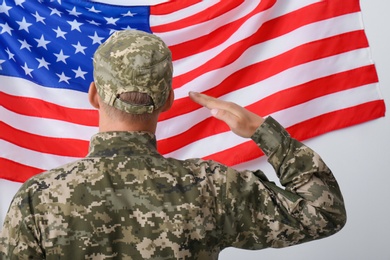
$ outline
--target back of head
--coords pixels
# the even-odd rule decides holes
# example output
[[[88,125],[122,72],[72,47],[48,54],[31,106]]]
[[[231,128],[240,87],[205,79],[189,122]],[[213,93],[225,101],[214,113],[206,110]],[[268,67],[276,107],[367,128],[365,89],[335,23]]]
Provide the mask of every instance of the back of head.
[[[107,105],[129,114],[137,115],[150,114],[162,107],[165,103],[171,90],[172,76],[173,71],[171,53],[166,44],[157,36],[142,31],[134,30],[126,30],[113,33],[96,51],[94,57],[94,79],[98,94],[103,102]],[[137,98],[146,96],[148,101],[146,103],[144,98]]]

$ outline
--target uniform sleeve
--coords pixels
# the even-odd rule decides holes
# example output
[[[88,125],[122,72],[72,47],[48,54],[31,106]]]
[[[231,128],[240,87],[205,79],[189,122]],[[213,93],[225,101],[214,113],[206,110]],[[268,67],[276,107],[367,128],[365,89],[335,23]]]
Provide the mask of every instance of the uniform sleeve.
[[[225,246],[232,246],[249,249],[260,249],[270,247],[284,247],[326,237],[339,231],[344,225],[346,221],[346,214],[342,195],[338,185],[331,171],[317,154],[309,148],[291,137],[283,127],[269,116],[264,123],[258,128],[252,138],[263,151],[268,158],[268,162],[273,166],[283,188],[268,180],[262,171],[252,171],[237,172],[231,169],[227,169],[226,190],[224,214],[222,218],[225,241]]]
[[[41,249],[38,242],[39,240],[39,232],[35,225],[32,202],[31,198],[29,196],[29,192],[24,188],[29,185],[25,183],[14,197],[7,214],[0,234],[0,259],[44,259]]]

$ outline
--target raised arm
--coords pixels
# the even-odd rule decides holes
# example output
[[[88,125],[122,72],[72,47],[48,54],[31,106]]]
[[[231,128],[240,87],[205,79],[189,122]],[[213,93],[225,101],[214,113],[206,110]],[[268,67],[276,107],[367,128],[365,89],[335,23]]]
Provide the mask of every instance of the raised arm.
[[[316,152],[293,138],[289,134],[280,124],[270,117],[265,120],[259,116],[234,103],[223,101],[199,93],[189,93],[192,100],[210,109],[213,116],[226,122],[233,132],[243,137],[250,137],[268,157],[268,162],[273,166],[283,188],[268,180],[261,170],[238,172],[230,168],[223,169],[226,175],[226,190],[222,222],[224,227],[223,246],[233,246],[250,249],[259,249],[269,247],[282,247],[322,238],[335,233],[344,226],[346,219],[346,214],[342,195],[337,182],[331,171]]]

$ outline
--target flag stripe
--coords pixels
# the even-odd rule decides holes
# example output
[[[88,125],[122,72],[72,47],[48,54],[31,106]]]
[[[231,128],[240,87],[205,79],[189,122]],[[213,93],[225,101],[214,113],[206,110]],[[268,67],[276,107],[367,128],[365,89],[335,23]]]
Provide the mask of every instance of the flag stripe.
[[[46,102],[59,105],[59,106],[76,109],[83,109],[90,110],[94,108],[86,101],[88,98],[86,93],[67,89],[62,89],[50,88],[44,87],[33,82],[25,79],[15,77],[11,77],[0,75],[1,91],[9,95],[18,96],[28,98],[39,99]]]
[[[23,174],[31,176],[36,173],[34,169],[42,169],[44,170],[54,168],[72,161],[79,158],[74,157],[60,156],[51,154],[41,153],[18,146],[3,140],[0,140],[0,147],[4,148],[5,151],[2,156],[4,159],[16,162],[15,167],[19,165],[24,165],[30,167],[31,172],[23,172]],[[15,174],[20,174],[22,173],[16,170]],[[2,171],[7,167],[2,167]]]
[[[60,120],[76,124],[79,124],[89,126],[97,126],[98,119],[98,115],[96,110],[90,110],[70,108],[66,107],[60,106],[56,104],[44,101],[40,99],[31,98],[9,95],[0,91],[0,99],[2,102],[3,107],[11,111],[22,115],[38,117]],[[18,106],[13,105],[18,103]]]
[[[75,139],[86,140],[90,138],[92,133],[96,133],[97,129],[96,127],[92,127],[70,123],[69,122],[50,119],[46,118],[32,117],[22,115],[14,113],[8,110],[3,107],[0,107],[0,119],[5,122],[10,126],[16,129],[29,129],[25,132],[41,136],[47,136],[57,138],[70,138]],[[22,140],[28,144],[29,140]]]
[[[4,179],[13,181],[18,182],[23,182],[29,178],[44,171],[44,169],[42,169],[31,167],[21,163],[18,163],[17,160],[10,160],[3,158],[0,157],[1,174],[1,178]]]
[[[40,136],[35,134],[31,134],[24,131],[19,130],[8,125],[0,121],[0,138],[4,140],[24,148],[30,149],[40,153],[46,153],[53,154],[61,156],[76,157],[81,157],[85,156],[88,149],[89,143],[88,141],[73,139],[75,138],[57,138],[44,136]],[[24,140],[28,140],[27,142]]]
[[[195,5],[206,1],[198,0],[187,0],[185,1],[169,1],[163,4],[157,5],[152,6],[152,11],[155,16],[162,15],[165,17],[167,16],[171,17],[170,16],[177,11],[179,11],[187,8],[193,5]]]
[[[330,131],[358,124],[363,122],[381,117],[385,115],[383,108],[384,104],[384,100],[376,100],[368,102],[355,106],[347,107],[341,110],[324,114],[299,123],[287,129],[291,131],[292,135],[298,139],[302,139],[303,137],[306,139],[311,138]],[[306,133],[305,129],[316,129],[313,131],[311,131],[309,135]],[[335,121],[333,118],[339,119]]]

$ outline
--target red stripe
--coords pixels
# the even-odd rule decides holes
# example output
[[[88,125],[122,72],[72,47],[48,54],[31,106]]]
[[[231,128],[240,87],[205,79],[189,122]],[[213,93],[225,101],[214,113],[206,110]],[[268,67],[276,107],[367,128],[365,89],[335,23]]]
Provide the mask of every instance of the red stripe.
[[[214,97],[219,97],[232,91],[248,86],[277,74],[289,68],[315,60],[357,49],[368,47],[368,43],[363,30],[339,35],[300,46],[287,52],[273,58],[253,65],[240,70],[232,74],[228,77],[219,85],[205,92],[205,93]],[[162,121],[187,113],[191,112],[201,107],[187,97],[175,100],[172,109],[162,114],[158,120]]]
[[[177,30],[184,28],[189,27],[193,25],[202,23],[220,16],[225,13],[237,7],[242,4],[245,0],[237,0],[235,1],[221,1],[217,3],[198,13],[193,14],[186,17],[177,22],[168,23],[163,25],[153,26],[152,25],[151,29],[154,33],[158,33]],[[155,14],[153,10],[150,11]]]
[[[299,140],[305,140],[325,133],[331,131],[336,130],[358,124],[385,116],[385,105],[383,100],[370,102],[353,107],[326,114],[320,116],[297,124],[287,129],[293,137]],[[253,142],[247,142],[239,145],[233,148],[229,149],[204,157],[207,160],[211,159],[225,164],[231,166],[255,159],[264,154],[255,146]]]
[[[359,105],[330,113],[297,124],[287,129],[297,140],[303,140],[317,136],[331,131],[336,130],[358,124],[381,117],[385,116],[385,105],[384,100],[378,100],[369,102]]]
[[[367,66],[348,71],[343,72],[326,77],[320,78],[307,83],[284,90],[268,96],[265,98],[247,107],[248,110],[256,112],[258,114],[265,116],[284,109],[298,105],[323,96],[345,90],[367,85],[378,82],[378,79],[374,65]]]
[[[23,97],[10,95],[0,91],[0,99],[3,107],[9,110],[22,115],[45,118],[55,119],[72,123],[88,126],[98,126],[98,114],[96,110],[78,109],[71,108],[65,107],[38,99],[34,98]],[[15,104],[19,104],[16,107]]]
[[[260,115],[265,116],[286,108],[294,106],[322,96],[336,92],[378,82],[378,80],[374,65],[344,72],[318,79],[312,81],[292,88],[280,91],[246,107],[247,109]],[[228,131],[230,129],[223,123],[214,118],[209,118],[194,126],[185,132],[169,138],[158,141],[159,151],[164,154],[172,152],[195,141],[205,138],[212,135]]]
[[[10,160],[6,159],[0,157],[0,174],[2,179],[5,179],[17,182],[24,182],[31,177],[44,171],[44,170],[32,167],[27,166]]]
[[[66,138],[56,138],[36,135],[23,131],[19,130],[8,125],[0,121],[0,138],[6,141],[14,144],[21,147],[35,151],[50,154],[62,156],[75,157],[84,157],[88,153],[89,143],[88,141]]]

